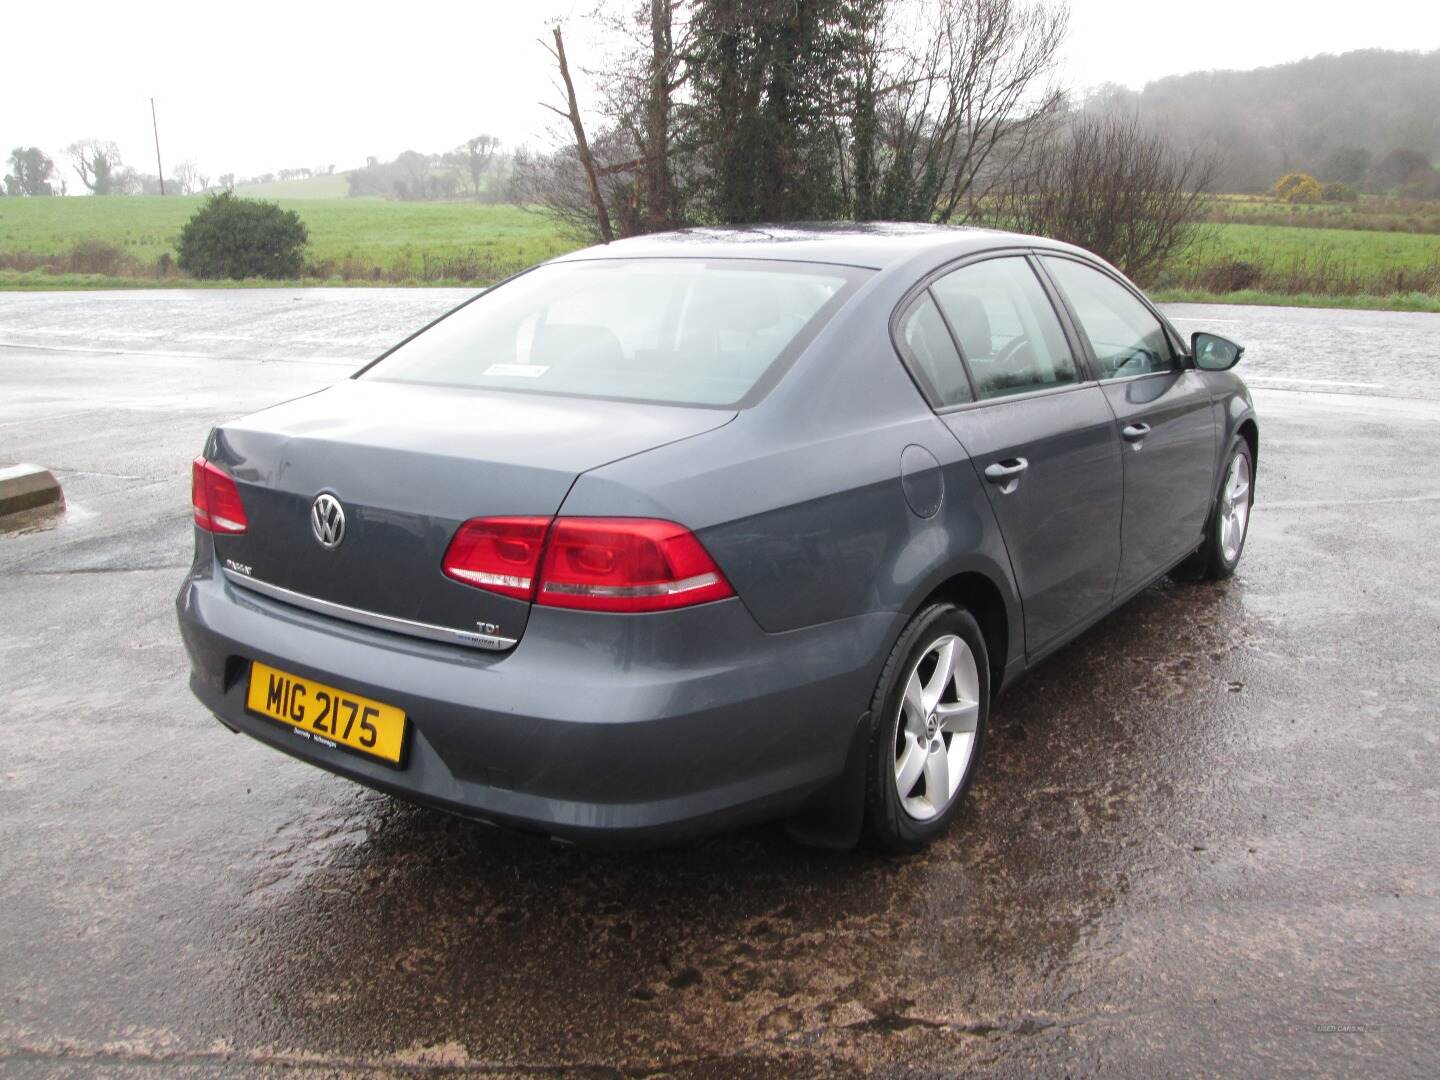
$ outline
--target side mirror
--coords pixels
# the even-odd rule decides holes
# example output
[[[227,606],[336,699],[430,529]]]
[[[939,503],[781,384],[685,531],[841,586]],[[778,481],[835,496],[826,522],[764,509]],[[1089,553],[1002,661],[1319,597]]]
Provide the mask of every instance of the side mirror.
[[[1195,332],[1191,338],[1192,354],[1199,369],[1209,371],[1225,371],[1235,366],[1244,354],[1244,347],[1217,335],[1203,332]]]

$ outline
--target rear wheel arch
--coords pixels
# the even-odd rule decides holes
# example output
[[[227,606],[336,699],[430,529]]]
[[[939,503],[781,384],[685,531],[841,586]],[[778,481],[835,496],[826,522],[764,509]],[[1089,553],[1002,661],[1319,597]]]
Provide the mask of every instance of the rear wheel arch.
[[[886,660],[918,617],[937,604],[951,604],[964,609],[979,626],[988,658],[989,701],[995,699],[1011,651],[1009,637],[1012,627],[1019,627],[1019,612],[1010,610],[1003,586],[995,580],[998,568],[989,573],[971,568],[942,579],[907,608],[897,612],[896,624],[876,662],[875,678],[883,681]],[[844,771],[834,782],[826,786],[788,826],[792,837],[808,844],[839,849],[852,847],[861,835],[868,798],[867,779],[876,725],[883,727],[887,720],[866,706],[853,733]]]
[[[1010,626],[1010,614],[1002,590],[989,576],[977,571],[965,571],[952,576],[940,584],[918,605],[917,610],[923,610],[933,603],[949,602],[967,610],[979,625],[984,638],[989,658],[991,698],[998,693],[1004,674],[1008,657]]]

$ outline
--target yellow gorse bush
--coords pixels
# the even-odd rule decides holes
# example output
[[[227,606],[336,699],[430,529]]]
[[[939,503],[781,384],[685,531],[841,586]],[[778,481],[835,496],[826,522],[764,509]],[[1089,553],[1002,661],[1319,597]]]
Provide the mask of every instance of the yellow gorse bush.
[[[1312,175],[1296,172],[1291,172],[1282,177],[1274,184],[1273,191],[1277,197],[1291,203],[1319,203],[1322,197],[1322,187]]]

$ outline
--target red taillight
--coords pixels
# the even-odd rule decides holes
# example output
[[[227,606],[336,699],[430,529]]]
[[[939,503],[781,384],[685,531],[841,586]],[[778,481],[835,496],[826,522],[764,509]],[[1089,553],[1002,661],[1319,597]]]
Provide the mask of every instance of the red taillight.
[[[202,528],[215,533],[232,534],[244,533],[249,525],[235,481],[217,466],[198,456],[192,463],[192,501],[195,523]]]
[[[625,518],[560,518],[556,519],[546,546],[536,601],[543,605],[620,612],[654,611],[688,606],[732,596],[733,591],[717,566],[692,532],[672,522]]]
[[[546,533],[551,519],[547,517],[500,517],[469,520],[462,524],[448,547],[442,565],[445,574],[459,581],[505,595],[527,600],[534,597],[534,584]]]
[[[444,573],[468,584],[543,605],[615,612],[641,612],[678,608],[725,598],[735,594],[717,566],[692,532],[672,522],[631,518],[549,518],[479,518],[461,525],[443,561]]]

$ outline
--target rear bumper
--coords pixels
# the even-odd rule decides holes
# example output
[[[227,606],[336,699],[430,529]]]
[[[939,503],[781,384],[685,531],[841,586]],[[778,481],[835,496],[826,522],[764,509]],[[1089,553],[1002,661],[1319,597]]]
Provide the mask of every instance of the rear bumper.
[[[536,607],[520,644],[505,654],[484,653],[338,622],[232,586],[218,573],[202,536],[200,556],[177,597],[180,629],[192,662],[192,691],[224,724],[305,761],[381,790],[457,813],[575,840],[648,843],[791,813],[842,772],[856,721],[866,707],[895,618],[881,613],[782,634],[765,634],[737,599],[674,612],[624,616]],[[413,728],[403,770],[298,737],[292,729],[246,710],[245,693],[251,659],[404,708]]]

